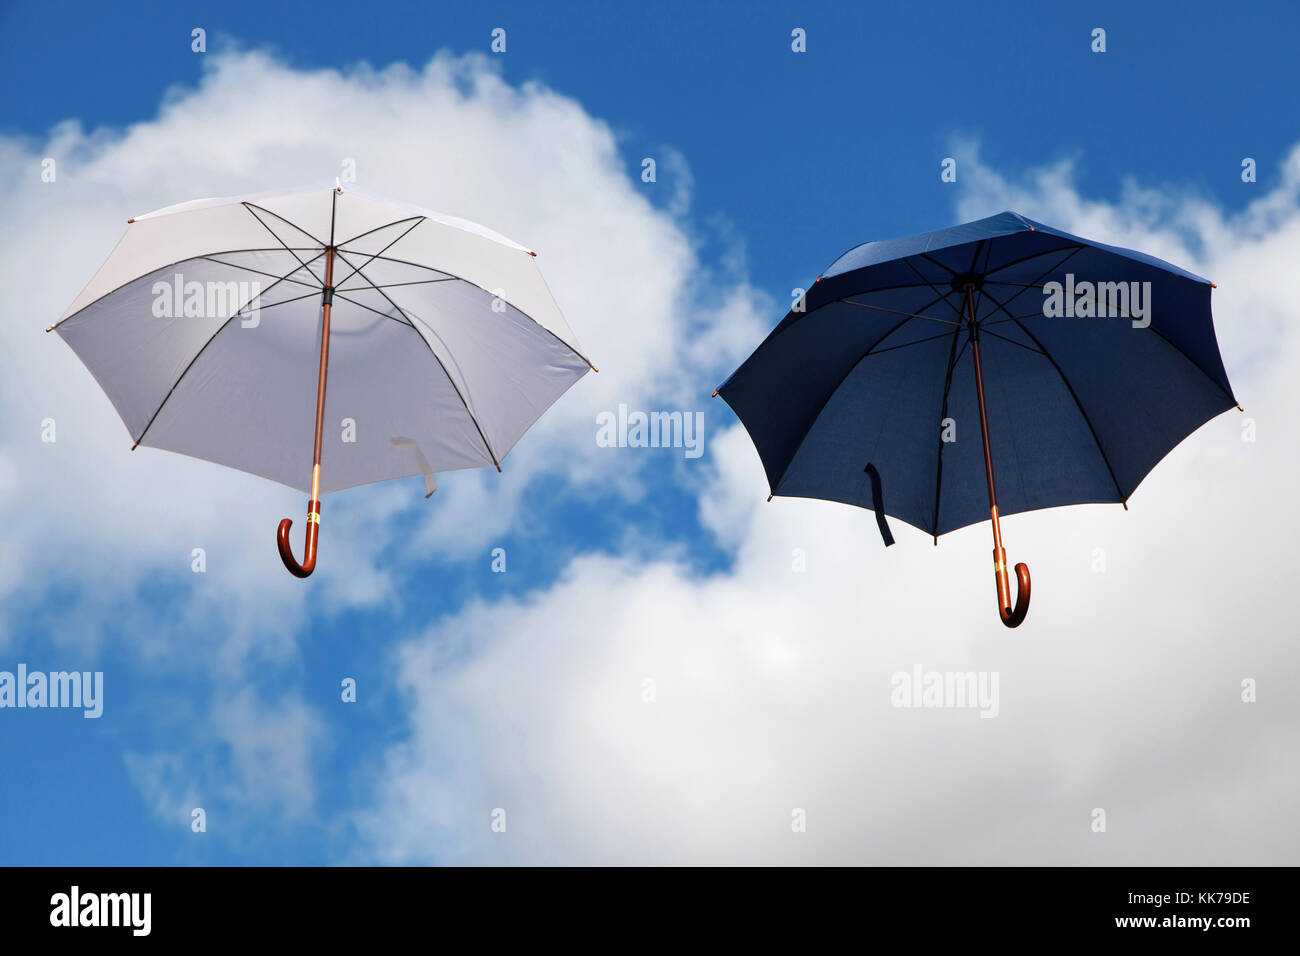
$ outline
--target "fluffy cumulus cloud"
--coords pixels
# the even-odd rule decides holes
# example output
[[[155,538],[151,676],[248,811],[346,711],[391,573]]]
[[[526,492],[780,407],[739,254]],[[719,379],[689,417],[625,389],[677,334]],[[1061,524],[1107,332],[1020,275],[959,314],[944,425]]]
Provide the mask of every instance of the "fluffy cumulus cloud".
[[[908,528],[885,553],[870,514],[820,502],[764,499],[766,487],[756,455],[738,426],[715,438],[703,463],[700,519],[735,559],[727,570],[703,575],[679,552],[648,563],[611,554],[582,555],[553,587],[514,601],[469,607],[406,642],[390,666],[409,706],[409,736],[374,761],[373,803],[355,817],[373,858],[381,861],[1227,864],[1297,862],[1300,834],[1292,810],[1300,796],[1291,758],[1298,745],[1295,561],[1300,521],[1290,499],[1298,464],[1300,308],[1286,284],[1287,264],[1300,256],[1300,148],[1288,158],[1281,185],[1231,216],[1202,199],[1131,184],[1113,201],[1079,195],[1068,163],[1006,179],[964,148],[967,188],[955,212],[963,220],[1009,208],[1097,240],[1143,248],[1213,278],[1220,344],[1245,412],[1221,415],[1172,452],[1122,508],[1089,506],[1019,515],[1003,521],[1010,554],[1034,569],[1034,608],[1025,627],[1007,632],[997,620],[988,572],[989,529],[977,525],[932,542]],[[891,706],[894,674],[926,669],[998,673],[997,717],[961,709],[908,709]],[[1245,680],[1257,681],[1258,702],[1242,702]]]

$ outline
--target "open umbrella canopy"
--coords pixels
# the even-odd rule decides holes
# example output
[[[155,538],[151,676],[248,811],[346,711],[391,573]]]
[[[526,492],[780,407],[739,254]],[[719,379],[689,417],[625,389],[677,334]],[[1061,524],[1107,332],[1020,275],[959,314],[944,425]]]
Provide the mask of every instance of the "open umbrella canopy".
[[[311,493],[310,521],[318,522],[318,495],[370,482],[422,474],[431,492],[434,472],[496,465],[539,416],[591,367],[551,295],[530,250],[480,225],[335,184],[327,187],[185,203],[133,218],[118,246],[53,329],[74,349],[112,401],[136,444],[161,448],[235,467]]]
[[[758,348],[717,391],[741,419],[761,457],[772,495],[834,500],[871,509],[892,516],[935,536],[992,517],[997,568],[1001,546],[997,516],[1067,504],[1125,501],[1162,457],[1206,420],[1237,405],[1220,356],[1210,310],[1211,282],[1148,255],[1081,239],[1008,211],[979,221],[912,237],[859,245],[836,260]]]

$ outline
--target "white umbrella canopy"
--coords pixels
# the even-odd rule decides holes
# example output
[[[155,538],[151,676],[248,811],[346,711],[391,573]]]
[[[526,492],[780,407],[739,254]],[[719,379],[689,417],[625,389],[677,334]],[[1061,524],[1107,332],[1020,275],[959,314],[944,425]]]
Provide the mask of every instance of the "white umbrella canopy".
[[[319,188],[183,203],[135,218],[108,259],[54,327],[103,387],[137,445],[164,449],[231,466],[310,493],[307,557],[300,565],[287,549],[288,519],[280,523],[280,549],[288,569],[304,578],[314,568],[320,494],[377,481],[422,474],[431,494],[434,472],[499,465],[522,435],[591,365],[556,305],[530,250],[480,225],[337,184]]]

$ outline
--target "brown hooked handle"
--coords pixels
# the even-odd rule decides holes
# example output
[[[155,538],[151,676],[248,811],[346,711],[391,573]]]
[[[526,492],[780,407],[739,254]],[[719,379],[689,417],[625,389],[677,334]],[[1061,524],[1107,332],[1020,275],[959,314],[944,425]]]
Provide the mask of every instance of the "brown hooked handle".
[[[1017,595],[1014,609],[1011,604],[1005,549],[995,548],[993,552],[999,611],[1002,622],[1009,628],[1018,627],[1024,620],[1029,609],[1031,594],[1031,582],[1029,570],[1026,564],[1018,563],[1015,568],[1017,579]]]
[[[300,578],[305,578],[312,574],[316,564],[320,514],[320,501],[312,500],[309,505],[305,538],[305,549],[304,560],[300,565],[293,554],[289,538],[292,520],[288,518],[282,519],[278,527],[277,542],[280,556],[285,566],[291,573]]]

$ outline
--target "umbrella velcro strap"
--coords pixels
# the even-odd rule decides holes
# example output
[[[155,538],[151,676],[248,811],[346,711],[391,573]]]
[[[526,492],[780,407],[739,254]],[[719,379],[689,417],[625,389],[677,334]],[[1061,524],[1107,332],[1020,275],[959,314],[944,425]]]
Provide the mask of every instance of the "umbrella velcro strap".
[[[873,464],[868,463],[864,470],[871,481],[872,506],[880,533],[885,546],[892,546],[895,542],[887,522],[883,506],[883,495],[881,479],[878,471]]]

